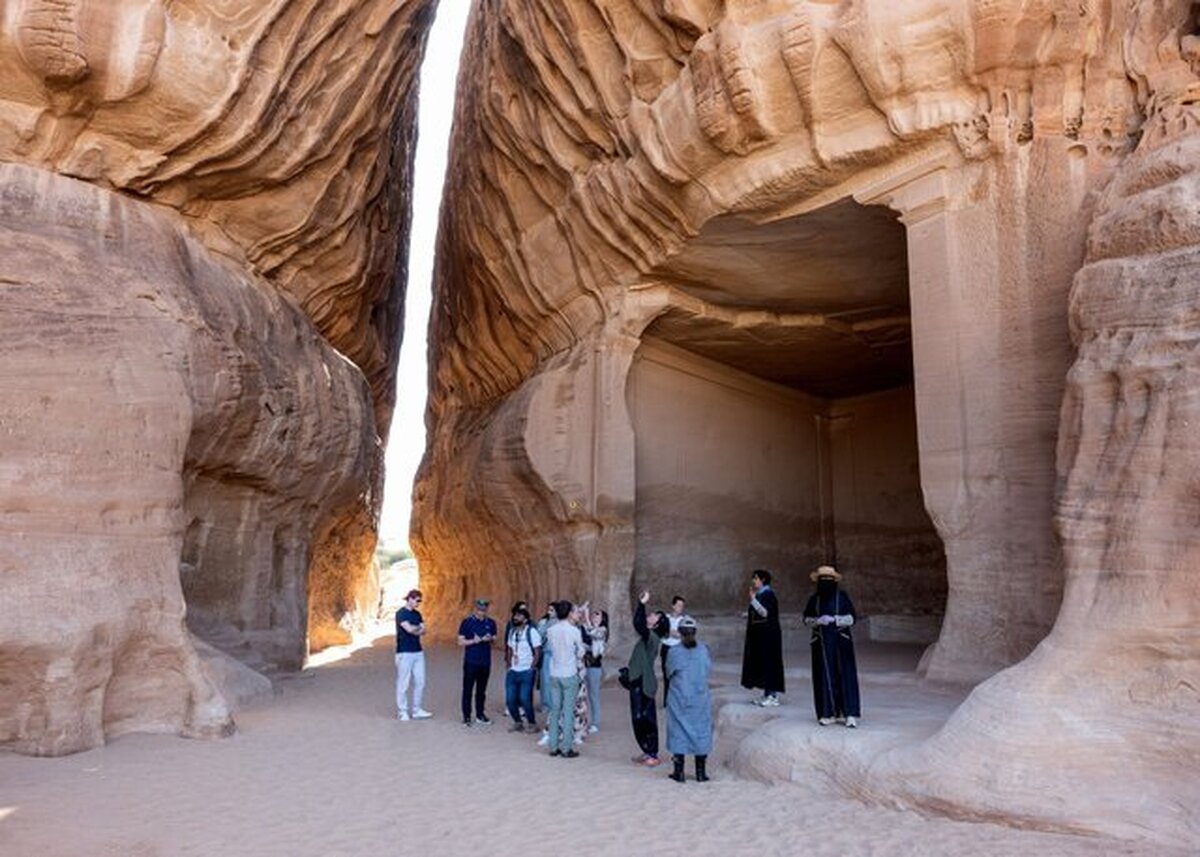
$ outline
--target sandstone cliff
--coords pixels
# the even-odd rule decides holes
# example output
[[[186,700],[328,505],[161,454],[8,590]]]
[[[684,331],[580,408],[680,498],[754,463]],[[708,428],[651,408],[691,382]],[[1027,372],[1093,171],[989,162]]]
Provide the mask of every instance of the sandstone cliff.
[[[1196,833],[1173,789],[1190,777],[1199,740],[1178,714],[1194,701],[1198,649],[1182,514],[1189,446],[1172,414],[1187,412],[1187,321],[1181,294],[1194,235],[1191,163],[1197,17],[1191,2],[762,2],[482,2],[466,50],[438,262],[428,451],[415,493],[414,537],[430,614],[443,624],[474,595],[589,598],[623,613],[635,586],[703,594],[705,610],[727,610],[755,563],[776,569],[785,606],[797,607],[812,563],[834,559],[873,612],[936,613],[942,630],[921,666],[931,680],[983,684],[933,741],[883,762],[873,797],[988,817],[1183,840]],[[1070,787],[1119,770],[1132,779],[1111,790]],[[1169,276],[1143,256],[1161,250],[1179,271]],[[1034,737],[1045,715],[1065,741]],[[1166,127],[1174,137],[1160,152],[1153,137]],[[1121,804],[1131,794],[1155,795],[1149,803]],[[896,597],[898,579],[922,595]]]
[[[431,444],[416,495],[415,538],[427,576],[475,588],[584,594],[624,602],[635,563],[638,471],[626,382],[644,339],[661,339],[756,378],[820,396],[827,404],[915,380],[915,410],[946,416],[919,422],[921,489],[948,560],[951,597],[933,672],[945,678],[979,679],[1027,654],[1052,623],[1062,579],[1051,527],[1055,422],[1069,356],[1065,296],[1082,256],[1090,200],[1134,140],[1146,96],[1130,84],[1120,52],[1138,12],[1127,3],[1097,3],[1069,14],[1056,3],[780,3],[743,6],[684,1],[661,7],[629,3],[482,3],[467,45],[443,227],[432,335]],[[802,514],[796,526],[821,531],[820,510]],[[826,547],[787,560],[799,567],[819,558]],[[451,587],[443,599],[461,602],[466,594]],[[813,366],[806,377],[780,364]]]
[[[0,590],[7,608],[0,623],[0,743],[31,753],[79,751],[130,729],[214,735],[231,729],[228,705],[192,649],[192,632],[259,669],[296,667],[304,658],[310,630],[317,645],[343,638],[342,618],[372,600],[370,562],[382,475],[380,435],[388,425],[402,312],[412,146],[415,136],[415,76],[434,2],[369,0],[227,3],[220,0],[16,0],[0,15],[0,266],[4,294],[0,378],[6,392]]]

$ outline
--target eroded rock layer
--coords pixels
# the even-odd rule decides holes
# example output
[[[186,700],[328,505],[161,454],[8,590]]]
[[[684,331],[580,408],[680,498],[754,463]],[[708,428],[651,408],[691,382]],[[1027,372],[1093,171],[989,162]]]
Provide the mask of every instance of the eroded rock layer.
[[[418,487],[415,531],[427,577],[507,589],[506,580],[555,580],[580,595],[610,586],[624,600],[633,559],[636,481],[624,380],[645,329],[670,324],[670,340],[753,374],[823,395],[850,395],[900,384],[915,374],[923,491],[949,558],[948,655],[932,660],[934,675],[978,680],[1029,652],[1052,622],[1061,575],[1051,529],[1054,429],[1070,348],[1065,325],[1065,294],[1082,257],[1089,195],[1117,165],[1140,121],[1140,102],[1119,57],[1137,11],[1126,3],[1098,3],[1067,15],[1053,4],[873,3],[672,4],[669,11],[638,2],[554,3],[482,2],[467,46],[441,246],[433,335],[432,441]],[[834,387],[782,368],[791,363],[844,372]],[[1033,585],[1045,599],[994,598],[994,587],[1020,592]],[[1012,515],[1027,538],[1011,545]],[[886,204],[904,224],[870,212]],[[961,641],[983,637],[987,645],[967,652]],[[873,247],[881,251],[875,266],[860,264]],[[855,247],[849,235],[880,237]],[[890,227],[907,233],[897,248]]]
[[[1200,728],[1193,714],[1200,709],[1200,543],[1194,523],[1200,448],[1195,427],[1200,417],[1200,83],[1178,93],[1163,92],[1140,146],[1108,189],[1089,234],[1087,263],[1076,277],[1070,303],[1071,330],[1079,353],[1070,371],[1060,427],[1059,471],[1064,490],[1056,508],[1067,573],[1063,604],[1053,631],[1027,660],[978,687],[938,736],[913,753],[895,753],[880,764],[883,779],[899,789],[914,765],[933,773],[916,791],[919,800],[967,808],[985,816],[997,799],[980,785],[999,790],[1006,809],[1034,821],[1085,819],[1088,826],[1127,836],[1161,838],[1186,847],[1200,842],[1200,826],[1191,807],[1200,804],[1200,781],[1185,772],[1200,762]],[[1001,778],[984,780],[962,772],[991,765],[998,756],[1004,759]]]
[[[376,445],[369,395],[360,372],[322,339],[299,308],[269,287],[216,259],[163,213],[78,181],[11,164],[0,169],[0,284],[3,290],[3,384],[6,402],[3,576],[6,605],[0,624],[0,743],[28,752],[56,754],[93,747],[109,736],[138,729],[204,734],[230,729],[228,706],[200,669],[185,621],[185,593],[198,600],[197,614],[227,609],[231,627],[272,638],[264,654],[292,664],[304,656],[308,538],[322,517],[358,497]]]
[[[407,222],[410,150],[415,130],[414,83],[433,0],[300,0],[296,2],[201,0],[18,0],[9,4],[0,28],[0,159],[31,164],[178,208],[209,248],[231,255],[293,296],[328,340],[362,369],[372,383],[380,426],[386,426],[393,397],[395,347],[401,327],[402,291],[392,288]]]
[[[767,3],[483,0],[468,39],[440,243],[433,329],[429,449],[415,491],[414,538],[430,615],[446,629],[471,596],[591,599],[624,614],[635,584],[704,594],[737,593],[753,564],[775,562],[783,598],[797,599],[817,558],[838,561],[854,594],[901,615],[930,610],[928,596],[906,601],[887,592],[946,592],[940,636],[921,664],[930,680],[983,684],[939,736],[896,764],[905,785],[871,796],[995,818],[1180,840],[1189,830],[1166,797],[1194,761],[1198,738],[1186,726],[1135,737],[1137,720],[1177,713],[1195,687],[1194,589],[1166,568],[1186,568],[1186,538],[1171,530],[1178,510],[1131,484],[1107,446],[1131,419],[1158,428],[1146,391],[1092,399],[1074,352],[1108,379],[1148,357],[1124,341],[1089,358],[1087,338],[1071,341],[1093,316],[1086,298],[1101,243],[1128,235],[1127,256],[1158,250],[1160,230],[1193,247],[1183,166],[1155,170],[1126,159],[1159,121],[1190,134],[1190,115],[1161,108],[1195,99],[1196,12],[1189,1],[1112,0],[1087,3],[937,0]],[[1055,753],[1034,736],[1034,717],[1075,694],[1066,732],[1120,743],[1140,785],[1092,792],[1067,785],[1099,774],[1103,750]],[[911,382],[918,474],[903,471],[907,446],[845,440],[914,432],[894,403],[857,435],[830,426],[872,396],[896,396]],[[1182,200],[1145,220],[1113,214],[1122,183],[1144,173]],[[1153,591],[1156,620],[1139,607],[1126,620],[1164,629],[1117,645],[1106,639],[1107,603]],[[1056,466],[1076,444],[1095,461],[1111,497],[1067,481],[1055,536]],[[684,381],[652,388],[638,369],[664,347]],[[1144,792],[1169,823],[1136,824],[1115,798]],[[944,581],[925,547],[896,564],[898,537],[925,545],[934,532],[946,559]],[[903,499],[917,481],[931,530]],[[1082,689],[1093,672],[1109,690],[1090,701]],[[1160,518],[1154,536],[1138,541],[1136,521]],[[1111,678],[1138,670],[1156,690]],[[1139,566],[1167,542],[1183,552]],[[723,456],[740,464],[735,478],[719,479]],[[683,408],[670,405],[684,385],[697,391]],[[1064,799],[1036,808],[1044,784]],[[905,486],[871,495],[845,485]],[[1113,181],[1105,206],[1087,238],[1101,193]],[[1110,330],[1136,329],[1136,320],[1113,317]],[[1070,638],[1071,658],[1049,654]]]
[[[262,671],[298,667],[309,648],[340,641],[378,599],[371,563],[382,476],[381,435],[390,419],[402,308],[415,110],[415,77],[435,0],[360,0],[228,3],[223,0],[16,0],[0,13],[0,307],[0,384],[4,389],[0,540],[0,745],[52,755],[96,746],[107,736],[138,730],[220,735],[231,728],[229,704],[261,691],[263,679],[221,660],[223,651]],[[192,633],[211,643],[197,658]]]

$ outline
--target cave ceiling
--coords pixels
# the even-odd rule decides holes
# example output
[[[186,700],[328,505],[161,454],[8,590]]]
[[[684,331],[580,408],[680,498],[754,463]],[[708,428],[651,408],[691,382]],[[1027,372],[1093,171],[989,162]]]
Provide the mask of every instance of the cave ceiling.
[[[830,399],[875,392],[909,383],[912,377],[907,261],[904,229],[891,211],[844,200],[810,213],[768,223],[757,223],[734,215],[713,219],[682,251],[652,272],[658,281],[669,285],[681,298],[649,328],[648,335],[767,380]]]

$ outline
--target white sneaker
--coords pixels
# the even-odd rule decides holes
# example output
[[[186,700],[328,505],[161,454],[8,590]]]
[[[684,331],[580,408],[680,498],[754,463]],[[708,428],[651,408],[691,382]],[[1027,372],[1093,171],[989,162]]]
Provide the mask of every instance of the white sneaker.
[[[835,718],[829,717],[825,717],[823,718],[819,718],[818,721],[819,725],[823,726],[827,726],[832,725],[836,722]]]
[[[547,731],[543,731],[543,732],[537,743],[539,747],[540,746],[548,746],[549,742],[549,734]]]
[[[591,734],[595,734],[599,732],[599,727],[593,724],[589,726],[588,733]]]
[[[848,716],[845,720],[845,726],[848,728],[857,728],[858,724],[858,719],[852,716]]]
[[[422,708],[419,708],[413,712],[412,717],[415,720],[419,720],[431,718],[434,714]]]
[[[397,717],[399,721],[409,721],[410,717],[407,711],[399,711]]]
[[[581,746],[584,742],[583,736],[578,736],[573,739],[573,745],[577,746]]]
[[[779,707],[781,704],[778,696],[774,695],[764,697],[760,704],[763,707]]]

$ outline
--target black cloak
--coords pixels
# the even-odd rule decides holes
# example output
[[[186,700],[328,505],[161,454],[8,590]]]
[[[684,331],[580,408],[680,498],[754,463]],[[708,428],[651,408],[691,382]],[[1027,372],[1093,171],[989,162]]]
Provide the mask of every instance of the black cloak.
[[[861,708],[857,671],[851,627],[832,624],[823,626],[813,624],[811,631],[812,674],[814,704],[818,718],[861,717]],[[822,615],[856,617],[855,609],[849,596],[837,588],[832,594],[812,594],[804,610],[804,617],[809,620]]]
[[[748,608],[748,614],[741,679],[742,686],[749,689],[761,689],[768,695],[785,691],[782,649],[782,633],[780,624],[778,599],[770,587],[765,587],[756,594],[757,601],[767,610],[766,616],[760,616],[751,604]]]

